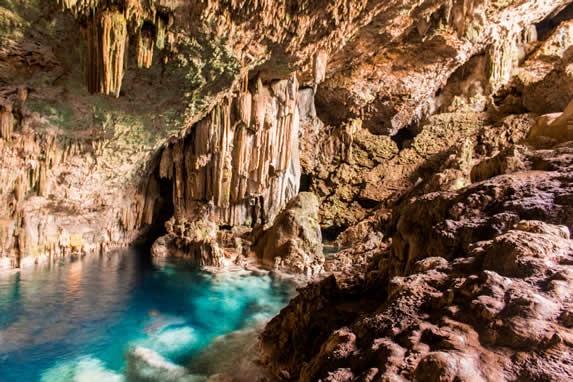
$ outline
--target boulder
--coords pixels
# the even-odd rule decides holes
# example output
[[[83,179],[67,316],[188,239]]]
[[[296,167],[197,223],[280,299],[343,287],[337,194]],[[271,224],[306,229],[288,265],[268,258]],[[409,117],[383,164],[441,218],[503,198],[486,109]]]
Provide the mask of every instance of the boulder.
[[[573,101],[568,104],[563,113],[556,113],[545,115],[540,117],[537,122],[530,131],[528,137],[529,140],[534,140],[540,137],[545,137],[553,139],[558,142],[564,142],[573,140],[573,125],[572,121],[573,117]]]
[[[295,197],[277,217],[272,227],[265,231],[255,245],[255,251],[258,257],[268,266],[274,266],[276,270],[299,274],[303,273],[309,276],[320,273],[324,260],[321,231],[318,218],[319,200],[313,193],[303,192]]]
[[[173,218],[166,223],[167,234],[157,239],[153,244],[151,250],[152,255],[157,259],[174,258],[188,260],[194,264],[201,267],[207,266],[214,267],[221,267],[223,264],[224,254],[217,241],[217,234],[218,228],[216,224],[207,218],[200,219],[193,221],[188,221],[185,219],[175,219]]]

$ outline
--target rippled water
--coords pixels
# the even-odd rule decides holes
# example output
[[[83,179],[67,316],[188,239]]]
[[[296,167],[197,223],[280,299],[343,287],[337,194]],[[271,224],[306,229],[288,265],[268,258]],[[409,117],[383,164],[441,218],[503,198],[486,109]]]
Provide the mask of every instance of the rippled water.
[[[290,287],[267,276],[240,275],[236,273],[212,275],[191,270],[179,265],[168,265],[158,268],[147,264],[134,254],[115,254],[48,265],[16,273],[0,274],[0,382],[23,381],[122,381],[126,365],[125,356],[128,350],[136,346],[148,348],[177,364],[187,365],[218,336],[249,327],[276,314],[287,303],[293,292]]]

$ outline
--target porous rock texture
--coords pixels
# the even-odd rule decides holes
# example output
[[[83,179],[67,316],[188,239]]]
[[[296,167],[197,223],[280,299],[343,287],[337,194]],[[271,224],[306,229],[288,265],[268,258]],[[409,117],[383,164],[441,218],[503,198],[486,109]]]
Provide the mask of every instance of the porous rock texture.
[[[536,45],[536,27],[559,19],[570,1],[409,1],[206,1],[74,0],[50,1],[27,0],[0,4],[0,133],[4,149],[2,170],[7,173],[2,191],[2,263],[10,267],[72,252],[89,252],[127,244],[136,238],[148,242],[167,233],[164,225],[170,218],[192,220],[197,204],[212,205],[214,219],[221,226],[268,224],[297,192],[301,178],[321,199],[320,225],[331,237],[366,218],[377,205],[407,189],[421,163],[450,144],[417,153],[405,147],[402,131],[420,129],[433,112],[468,102],[474,112],[488,104],[487,97],[511,79],[513,70]],[[443,136],[456,140],[458,128],[445,128]],[[464,116],[470,126],[481,126],[480,117]],[[565,39],[552,38],[553,46],[566,46]],[[559,47],[547,54],[568,57]],[[466,68],[476,68],[477,73],[465,77]],[[565,66],[552,65],[550,70],[566,70]],[[59,160],[48,159],[50,149]],[[437,125],[450,123],[438,118]]]
[[[391,246],[365,243],[354,248],[347,256],[368,255],[367,267],[353,267],[307,287],[267,327],[262,337],[264,360],[268,362],[278,376],[305,381],[384,381],[397,380],[442,381],[466,380],[495,381],[505,380],[566,381],[573,377],[573,333],[571,329],[573,242],[570,237],[573,209],[570,198],[573,191],[573,142],[568,142],[550,149],[538,150],[524,147],[524,167],[518,171],[499,174],[458,191],[440,191],[409,198],[395,208],[390,226]]]

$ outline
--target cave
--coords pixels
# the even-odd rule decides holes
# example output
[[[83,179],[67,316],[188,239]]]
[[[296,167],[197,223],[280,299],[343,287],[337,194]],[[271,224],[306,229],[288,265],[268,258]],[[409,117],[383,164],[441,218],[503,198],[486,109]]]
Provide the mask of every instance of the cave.
[[[573,0],[472,1],[468,0],[284,0],[21,0],[0,2],[0,381],[294,382],[469,381],[573,381],[573,91]]]

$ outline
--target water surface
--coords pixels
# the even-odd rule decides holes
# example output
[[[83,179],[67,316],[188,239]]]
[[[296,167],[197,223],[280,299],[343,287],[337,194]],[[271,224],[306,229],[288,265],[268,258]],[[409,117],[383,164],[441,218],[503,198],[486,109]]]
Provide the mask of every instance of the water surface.
[[[215,275],[198,272],[181,265],[152,266],[137,255],[124,253],[84,258],[36,267],[36,269],[4,274],[0,273],[0,382],[23,381],[123,381],[126,351],[136,346],[147,347],[176,364],[189,365],[195,355],[208,347],[217,337],[237,330],[249,328],[273,316],[287,303],[293,292],[289,286],[268,276],[241,275],[235,272]]]

